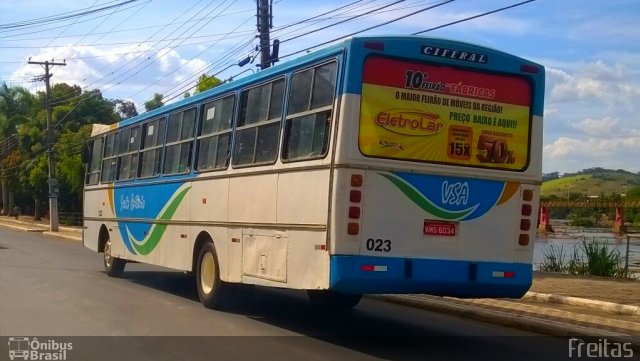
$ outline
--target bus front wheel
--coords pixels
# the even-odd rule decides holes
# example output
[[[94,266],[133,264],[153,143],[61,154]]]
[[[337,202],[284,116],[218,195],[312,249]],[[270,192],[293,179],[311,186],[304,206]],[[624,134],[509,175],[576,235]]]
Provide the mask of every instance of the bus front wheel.
[[[228,302],[230,299],[230,285],[220,280],[219,265],[217,257],[213,243],[210,242],[203,245],[200,251],[197,259],[196,276],[199,299],[204,306],[211,309],[222,309],[228,306]]]
[[[121,276],[124,270],[126,264],[125,260],[118,258],[112,255],[112,247],[111,243],[110,238],[107,238],[104,248],[104,254],[103,261],[105,272],[108,276],[117,277]]]
[[[356,306],[360,301],[362,297],[362,294],[351,294],[328,290],[309,290],[307,291],[309,299],[313,305],[326,308],[347,310]]]

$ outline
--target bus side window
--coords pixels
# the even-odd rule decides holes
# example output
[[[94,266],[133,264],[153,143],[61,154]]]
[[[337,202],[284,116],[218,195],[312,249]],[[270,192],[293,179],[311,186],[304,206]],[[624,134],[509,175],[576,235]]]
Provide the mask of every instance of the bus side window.
[[[194,132],[196,112],[196,108],[192,108],[187,110],[178,112],[170,115],[167,123],[166,144],[163,170],[163,174],[173,174],[186,173],[190,171],[191,152],[192,142],[194,136]]]
[[[140,164],[139,177],[143,178],[156,176],[160,174],[160,170],[162,153],[162,147],[164,143],[166,123],[166,118],[159,118],[144,124],[142,130],[142,142],[140,154]]]
[[[284,161],[291,161],[324,157],[328,149],[330,128],[336,84],[337,68],[337,62],[331,62],[293,75],[289,92],[288,108],[285,123],[285,131],[282,157]]]
[[[104,137],[100,137],[92,141],[90,162],[86,179],[86,185],[93,185],[98,184],[100,180],[101,170],[101,163],[103,152]]]
[[[126,129],[121,131],[120,138],[119,153],[117,165],[118,170],[117,175],[117,180],[126,180],[135,178],[137,174],[138,164],[138,152],[140,141],[140,126]]]
[[[197,163],[196,170],[203,171],[217,169],[226,169],[229,163],[229,152],[231,141],[232,122],[235,103],[235,96],[231,95],[225,97],[203,105],[202,118],[198,132],[197,151]]]
[[[235,145],[233,155],[233,165],[243,165],[273,163],[277,157],[279,143],[280,125],[285,85],[285,79],[281,78],[266,84],[243,91],[240,96],[240,103]]]
[[[120,134],[118,131],[117,133],[113,133],[106,136],[102,166],[101,183],[107,183],[112,182],[115,180],[118,149]]]

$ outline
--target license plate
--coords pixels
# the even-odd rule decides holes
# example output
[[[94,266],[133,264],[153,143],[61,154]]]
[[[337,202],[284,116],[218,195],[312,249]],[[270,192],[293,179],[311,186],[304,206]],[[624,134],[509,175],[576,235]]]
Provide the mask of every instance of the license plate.
[[[439,236],[443,236],[456,237],[456,224],[449,222],[436,221],[424,220],[423,233],[426,235]]]

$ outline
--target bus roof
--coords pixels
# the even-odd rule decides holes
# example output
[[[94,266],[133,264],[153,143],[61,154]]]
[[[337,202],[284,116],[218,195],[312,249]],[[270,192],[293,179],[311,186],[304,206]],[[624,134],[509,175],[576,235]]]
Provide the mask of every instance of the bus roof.
[[[231,82],[223,84],[195,95],[121,121],[112,125],[95,124],[92,130],[91,137],[96,136],[118,128],[144,121],[173,111],[191,104],[196,104],[204,100],[226,92],[233,91],[251,84],[258,83],[263,79],[289,71],[303,64],[316,61],[340,52],[356,43],[369,42],[380,42],[385,44],[398,43],[398,47],[402,49],[402,44],[429,41],[446,44],[453,46],[460,46],[484,51],[507,58],[513,61],[518,61],[535,66],[542,67],[528,60],[491,48],[480,45],[442,38],[401,35],[377,35],[373,36],[356,36],[343,39],[332,44],[291,60],[281,63],[269,68]]]

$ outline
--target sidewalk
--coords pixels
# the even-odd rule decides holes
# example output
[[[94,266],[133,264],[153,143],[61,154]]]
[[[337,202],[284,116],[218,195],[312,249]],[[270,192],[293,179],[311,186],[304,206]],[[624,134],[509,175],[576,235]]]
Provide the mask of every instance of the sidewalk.
[[[372,298],[433,311],[455,314],[460,316],[529,330],[545,334],[567,337],[578,336],[597,336],[628,341],[629,336],[636,347],[640,346],[640,281],[620,280],[592,277],[582,277],[544,272],[535,272],[532,286],[529,292],[521,300],[499,299],[462,299],[424,295],[383,295],[369,296]],[[6,217],[0,217],[0,226],[26,231],[41,232],[46,235],[78,241],[82,240],[82,229],[78,227],[59,227],[60,232],[49,232],[48,221],[34,222],[28,217],[22,217],[18,220]]]
[[[82,241],[82,228],[78,227],[58,226],[59,230],[56,232],[49,232],[49,220],[44,218],[40,221],[33,221],[33,216],[20,216],[17,220],[13,217],[0,216],[0,226],[17,230],[32,232],[40,232],[44,235],[57,237],[75,241]]]

